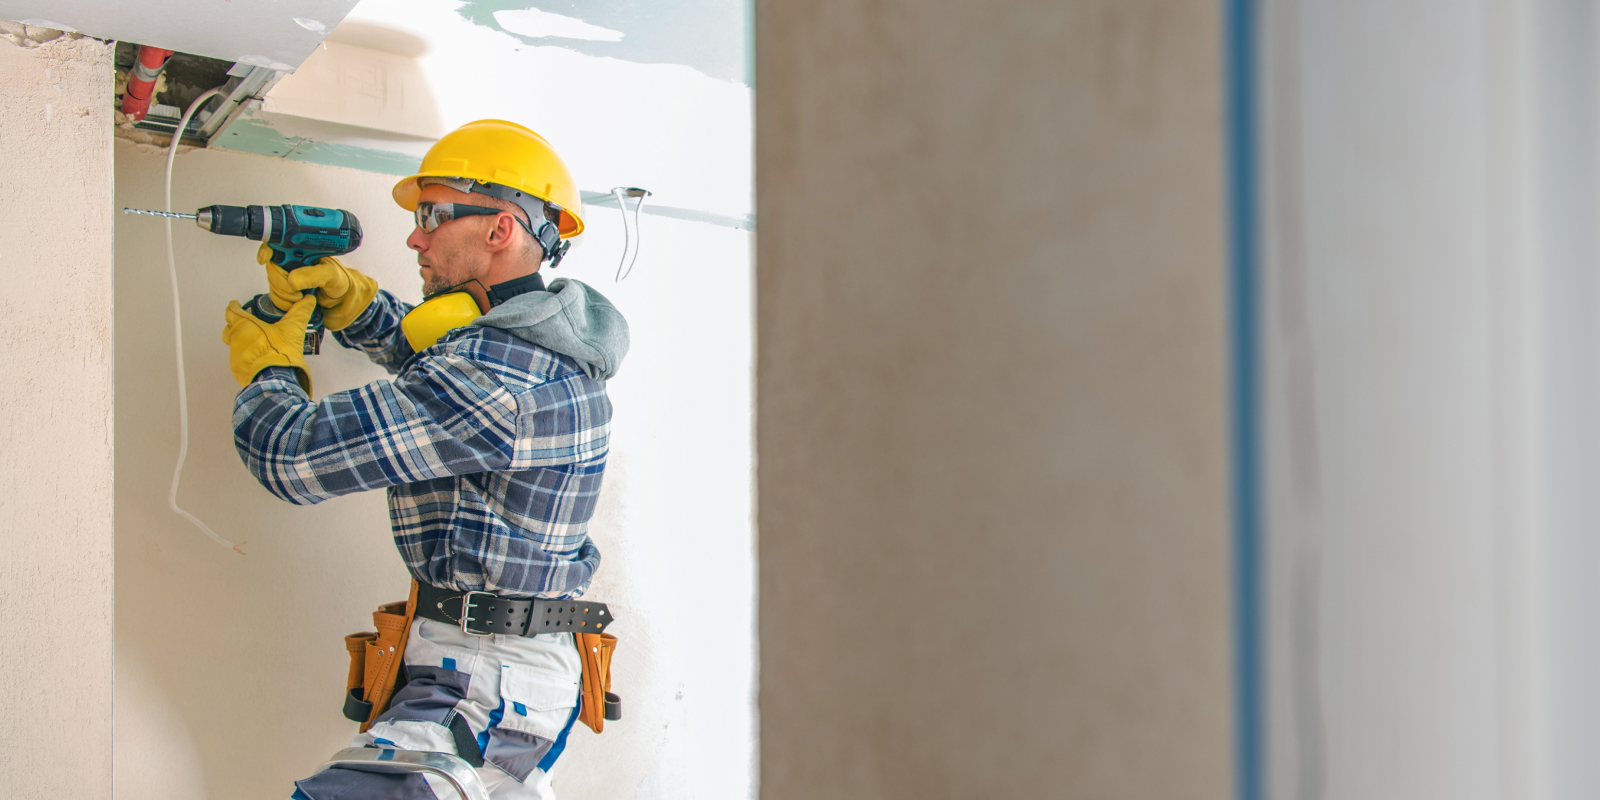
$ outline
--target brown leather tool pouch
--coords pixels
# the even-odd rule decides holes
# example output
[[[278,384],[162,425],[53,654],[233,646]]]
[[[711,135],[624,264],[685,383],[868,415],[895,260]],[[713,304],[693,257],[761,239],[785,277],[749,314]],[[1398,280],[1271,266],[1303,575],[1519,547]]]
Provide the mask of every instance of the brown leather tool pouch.
[[[371,704],[365,701],[365,660],[367,644],[376,639],[377,634],[373,632],[362,632],[345,636],[345,642],[350,661],[347,677],[347,686],[343,712],[345,716],[353,721],[363,722],[370,716]]]
[[[360,731],[365,732],[376,718],[387,709],[396,687],[410,626],[416,610],[417,583],[413,581],[408,600],[385,604],[373,613],[375,632],[356,633],[344,638],[351,661],[347,677],[347,690],[344,711],[346,717],[362,723]]]
[[[604,722],[608,720],[621,720],[621,698],[610,692],[611,684],[610,666],[617,639],[614,635],[602,633],[598,634],[574,633],[574,639],[582,661],[582,681],[580,721],[597,733],[603,732]]]

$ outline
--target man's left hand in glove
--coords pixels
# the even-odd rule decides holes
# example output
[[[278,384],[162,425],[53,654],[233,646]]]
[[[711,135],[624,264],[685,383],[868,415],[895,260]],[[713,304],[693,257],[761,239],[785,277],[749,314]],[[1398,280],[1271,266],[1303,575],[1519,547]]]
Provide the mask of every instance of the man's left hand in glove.
[[[292,367],[296,370],[300,385],[310,395],[312,387],[310,375],[303,355],[306,327],[316,307],[316,298],[309,294],[296,301],[280,320],[274,323],[265,322],[242,308],[238,301],[231,301],[225,312],[226,324],[221,340],[230,346],[230,369],[242,387],[248,385],[261,370],[274,366]]]

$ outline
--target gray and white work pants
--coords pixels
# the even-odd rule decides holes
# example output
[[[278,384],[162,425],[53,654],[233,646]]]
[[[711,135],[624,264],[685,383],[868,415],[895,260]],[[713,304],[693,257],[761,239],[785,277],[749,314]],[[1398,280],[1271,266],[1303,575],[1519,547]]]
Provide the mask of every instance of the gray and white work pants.
[[[407,681],[374,725],[351,741],[350,747],[377,747],[459,754],[450,728],[453,714],[464,719],[482,754],[485,763],[477,771],[493,800],[553,800],[550,774],[578,717],[582,665],[570,633],[533,636],[471,635],[454,626],[417,617],[412,624],[403,660]],[[370,773],[336,768],[298,782],[291,800],[450,800],[456,793],[446,782],[433,776]]]

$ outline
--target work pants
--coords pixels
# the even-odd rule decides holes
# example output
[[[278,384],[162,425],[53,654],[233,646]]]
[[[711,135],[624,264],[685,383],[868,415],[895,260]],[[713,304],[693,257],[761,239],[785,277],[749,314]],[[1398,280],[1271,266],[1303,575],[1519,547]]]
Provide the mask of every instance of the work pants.
[[[452,713],[464,718],[486,762],[477,772],[494,800],[554,800],[549,773],[562,753],[579,712],[581,664],[571,633],[543,634],[531,637],[467,634],[458,627],[418,617],[412,624],[403,660],[407,682],[371,728],[351,741],[350,747],[377,747],[459,754],[449,727]],[[292,800],[451,800],[457,796],[447,782],[434,776],[369,773],[335,768],[298,782]]]

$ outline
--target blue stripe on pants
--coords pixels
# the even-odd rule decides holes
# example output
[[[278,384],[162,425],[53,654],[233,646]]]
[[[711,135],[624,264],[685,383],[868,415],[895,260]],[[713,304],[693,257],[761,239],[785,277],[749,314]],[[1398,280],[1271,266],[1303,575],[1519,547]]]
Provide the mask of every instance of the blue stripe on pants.
[[[552,748],[538,764],[537,769],[547,773],[562,753],[566,745],[570,731],[578,718],[582,707],[582,695],[580,691],[577,703]]]

